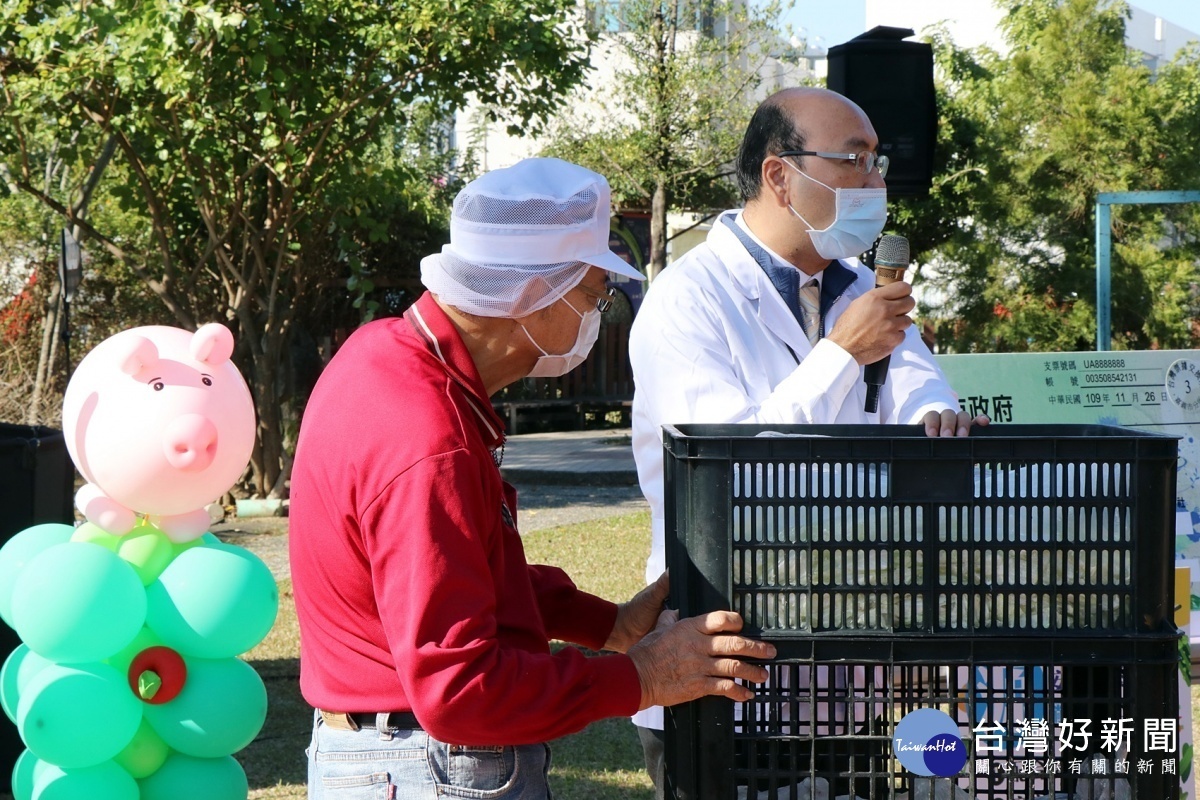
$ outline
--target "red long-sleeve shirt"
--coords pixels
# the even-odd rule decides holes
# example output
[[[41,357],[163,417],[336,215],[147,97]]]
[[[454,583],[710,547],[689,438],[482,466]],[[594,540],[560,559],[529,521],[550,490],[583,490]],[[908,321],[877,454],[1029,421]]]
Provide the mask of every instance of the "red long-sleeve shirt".
[[[427,292],[404,317],[368,323],[350,337],[324,371],[305,409],[291,480],[290,559],[301,638],[301,690],[312,706],[338,712],[412,711],[431,736],[453,744],[512,745],[546,741],[578,730],[594,720],[636,712],[642,690],[632,661],[622,654],[587,658],[572,647],[551,655],[547,641],[552,637],[600,650],[615,621],[616,605],[579,590],[558,568],[528,565],[515,524],[516,493],[501,477],[491,452],[501,443],[503,424],[493,410],[468,350],[450,321]]]

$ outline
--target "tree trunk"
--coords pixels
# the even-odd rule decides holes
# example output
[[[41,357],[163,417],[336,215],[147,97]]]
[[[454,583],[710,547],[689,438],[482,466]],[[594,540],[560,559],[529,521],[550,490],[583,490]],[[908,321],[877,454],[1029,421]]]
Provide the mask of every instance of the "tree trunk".
[[[45,423],[42,413],[43,397],[52,384],[51,380],[59,326],[60,312],[60,285],[56,282],[46,302],[46,313],[43,320],[42,340],[35,374],[34,385],[25,422],[31,426]]]
[[[257,420],[257,434],[251,461],[255,494],[264,498],[277,476],[279,459],[279,443],[281,439],[276,391],[276,367],[264,353],[258,352],[252,358],[250,386],[253,395]]]
[[[653,88],[651,129],[656,141],[656,176],[651,201],[650,228],[650,255],[647,274],[652,281],[666,266],[667,224],[668,201],[665,171],[670,167],[666,151],[670,146],[670,130],[668,109],[669,95],[667,84],[670,64],[674,56],[675,27],[678,23],[679,8],[677,0],[671,5],[666,19],[661,6],[655,16],[653,27],[654,56],[655,64]]]
[[[665,181],[660,177],[656,182],[651,203],[650,230],[650,255],[647,273],[652,281],[666,266],[667,228],[667,205]]]
[[[257,497],[286,498],[286,483],[290,476],[291,459],[286,452],[284,438],[285,416],[281,389],[285,375],[284,360],[287,342],[285,335],[269,332],[261,336],[261,347],[251,347],[247,376],[254,402],[257,421],[256,439],[250,462],[253,489]],[[254,337],[255,333],[241,325],[240,337]]]

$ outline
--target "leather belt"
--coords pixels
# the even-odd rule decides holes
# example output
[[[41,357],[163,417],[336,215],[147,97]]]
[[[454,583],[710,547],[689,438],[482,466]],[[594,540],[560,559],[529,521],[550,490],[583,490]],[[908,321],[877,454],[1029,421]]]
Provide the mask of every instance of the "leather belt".
[[[340,730],[357,731],[361,729],[373,729],[377,728],[378,714],[374,712],[332,712],[321,710],[320,713],[323,720],[328,727]],[[400,730],[422,730],[421,726],[416,717],[410,712],[388,712],[385,724],[389,729]]]

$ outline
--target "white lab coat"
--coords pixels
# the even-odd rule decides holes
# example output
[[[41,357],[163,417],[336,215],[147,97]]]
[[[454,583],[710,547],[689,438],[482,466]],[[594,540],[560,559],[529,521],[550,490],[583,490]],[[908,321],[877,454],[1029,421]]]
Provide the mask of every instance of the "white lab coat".
[[[630,330],[630,357],[635,383],[632,417],[633,449],[641,488],[651,508],[652,543],[645,576],[650,583],[665,570],[662,425],[693,423],[909,424],[918,422],[929,410],[959,409],[958,399],[913,326],[907,330],[905,341],[893,352],[877,413],[865,413],[863,369],[839,345],[822,338],[814,347],[766,274],[725,223],[718,218],[705,241],[662,272],[653,282]],[[874,274],[855,260],[842,261],[859,276],[825,314],[824,331],[829,332],[853,299],[874,288]],[[662,709],[654,708],[636,714],[635,724],[662,729]]]

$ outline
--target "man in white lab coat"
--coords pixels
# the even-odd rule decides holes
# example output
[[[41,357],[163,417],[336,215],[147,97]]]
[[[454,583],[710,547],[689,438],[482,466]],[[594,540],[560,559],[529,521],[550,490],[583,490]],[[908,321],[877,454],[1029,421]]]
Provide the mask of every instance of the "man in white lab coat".
[[[886,220],[885,157],[877,155],[878,138],[866,114],[849,99],[821,88],[793,88],[774,94],[759,106],[748,125],[737,160],[737,177],[745,208],[722,213],[705,241],[662,272],[653,283],[631,329],[630,357],[634,375],[633,446],[640,484],[652,512],[652,544],[646,579],[656,579],[665,568],[662,433],[663,424],[700,423],[924,424],[928,436],[965,436],[973,424],[987,424],[960,411],[958,400],[907,316],[915,307],[910,284],[900,281],[875,289],[875,274],[856,260],[880,235]],[[635,715],[651,775],[662,797],[662,710],[654,707]],[[892,356],[876,414],[865,412],[864,366]]]

